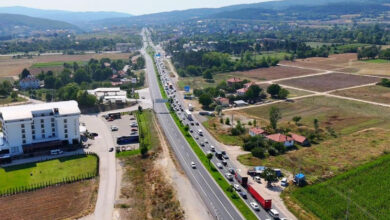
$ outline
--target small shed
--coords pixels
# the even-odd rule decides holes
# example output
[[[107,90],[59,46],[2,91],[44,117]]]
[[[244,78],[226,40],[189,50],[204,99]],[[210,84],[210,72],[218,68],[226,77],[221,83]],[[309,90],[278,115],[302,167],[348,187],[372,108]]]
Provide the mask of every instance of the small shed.
[[[299,186],[301,186],[305,184],[306,183],[305,176],[305,175],[301,173],[297,173],[299,174],[296,174],[294,178],[294,182]]]
[[[240,107],[240,106],[244,106],[248,105],[248,103],[242,100],[236,100],[238,101],[234,101],[235,106]]]

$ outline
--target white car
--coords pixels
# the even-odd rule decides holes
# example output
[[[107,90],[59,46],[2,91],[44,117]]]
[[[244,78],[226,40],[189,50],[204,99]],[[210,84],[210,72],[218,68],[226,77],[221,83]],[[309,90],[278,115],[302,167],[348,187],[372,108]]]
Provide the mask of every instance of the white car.
[[[191,162],[191,166],[194,170],[196,167],[196,166],[195,162]]]
[[[223,165],[220,163],[218,163],[216,164],[219,169],[223,169]]]
[[[269,212],[270,216],[274,218],[279,218],[279,212],[275,209],[270,209]]]
[[[204,139],[204,141],[207,145],[209,143],[207,139]]]
[[[233,175],[229,173],[225,173],[225,176],[229,181],[233,181]]]
[[[256,211],[260,211],[259,205],[255,202],[250,202],[250,206]]]
[[[254,179],[257,183],[261,183],[261,178],[259,176],[255,176],[257,177],[254,177]]]
[[[111,131],[118,131],[118,127],[114,126],[111,126]]]
[[[241,191],[240,185],[238,184],[234,184],[233,186],[236,191],[239,192]]]

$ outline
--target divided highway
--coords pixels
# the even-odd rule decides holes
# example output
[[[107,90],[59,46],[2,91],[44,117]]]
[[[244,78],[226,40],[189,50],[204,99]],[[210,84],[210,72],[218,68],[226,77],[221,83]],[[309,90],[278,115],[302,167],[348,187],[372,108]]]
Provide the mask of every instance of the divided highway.
[[[243,219],[243,217],[236,208],[230,201],[198,159],[177,126],[169,113],[169,111],[164,103],[155,103],[153,107],[157,115],[159,121],[169,142],[173,149],[181,165],[191,182],[197,190],[205,203],[208,207],[211,214],[216,219],[232,219],[236,220]],[[149,87],[151,94],[152,100],[162,99],[162,96],[160,92],[158,81],[154,68],[153,61],[146,52],[147,42],[150,42],[146,36],[144,31],[143,33],[144,39],[144,46],[141,53],[145,56],[146,62],[146,70],[148,77]],[[195,162],[197,165],[197,169],[193,169],[191,166],[191,162]]]

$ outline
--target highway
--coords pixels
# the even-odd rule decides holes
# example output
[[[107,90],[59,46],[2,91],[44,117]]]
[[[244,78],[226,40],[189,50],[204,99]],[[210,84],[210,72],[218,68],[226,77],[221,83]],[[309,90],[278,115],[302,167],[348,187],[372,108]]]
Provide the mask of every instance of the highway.
[[[174,99],[174,103],[176,106],[176,113],[184,124],[188,124],[192,130],[191,134],[197,142],[205,154],[213,152],[211,146],[215,147],[215,151],[219,151],[219,147],[220,143],[215,140],[209,132],[199,123],[198,123],[194,117],[190,122],[183,111],[185,108],[184,104],[183,99],[178,91],[174,88],[172,89],[167,89],[167,91]],[[170,84],[174,85],[170,79],[169,75],[165,69],[164,65],[162,61],[157,61],[157,67],[160,75],[164,84]],[[225,174],[229,173],[229,169],[236,170],[235,166],[226,158],[227,166],[222,166],[219,170],[226,179]],[[258,217],[260,219],[272,219],[272,217],[268,214],[266,210],[262,209],[260,205],[260,211],[254,212]],[[252,196],[247,192],[246,193],[248,198],[244,200],[252,210],[249,204],[252,202],[256,202]],[[214,156],[212,162],[215,164],[223,162]],[[240,184],[234,179],[229,183],[234,184]],[[279,211],[279,217],[282,218],[285,216]],[[202,130],[202,135],[199,134],[198,130]],[[162,54],[164,54],[164,51],[156,51]],[[247,190],[241,187],[242,192]],[[277,210],[276,206],[272,206],[272,208]],[[178,107],[181,106],[182,110]],[[246,174],[243,175],[246,176]]]
[[[172,118],[165,104],[166,103],[155,103],[153,107],[157,115],[159,122],[163,129],[166,136],[178,159],[178,160],[186,174],[205,203],[208,207],[211,215],[216,219],[245,219],[227,197],[207,171],[194,153]],[[146,37],[144,32],[144,46],[141,53],[145,56],[146,62],[146,68],[151,96],[153,100],[162,99],[162,96],[160,92],[158,81],[153,65],[153,61],[147,53],[146,54],[147,41],[151,42]],[[198,168],[194,169],[191,166],[191,162],[195,162]]]

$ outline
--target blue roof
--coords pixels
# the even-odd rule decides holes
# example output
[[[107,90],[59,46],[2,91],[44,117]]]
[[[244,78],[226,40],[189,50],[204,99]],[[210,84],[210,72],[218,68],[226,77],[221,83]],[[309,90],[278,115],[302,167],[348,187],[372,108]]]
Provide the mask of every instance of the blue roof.
[[[297,174],[296,173],[295,178],[301,179],[304,179],[305,177],[305,175],[301,173]]]
[[[253,168],[255,169],[253,170],[260,171],[265,170],[266,167],[264,166],[257,166]]]

